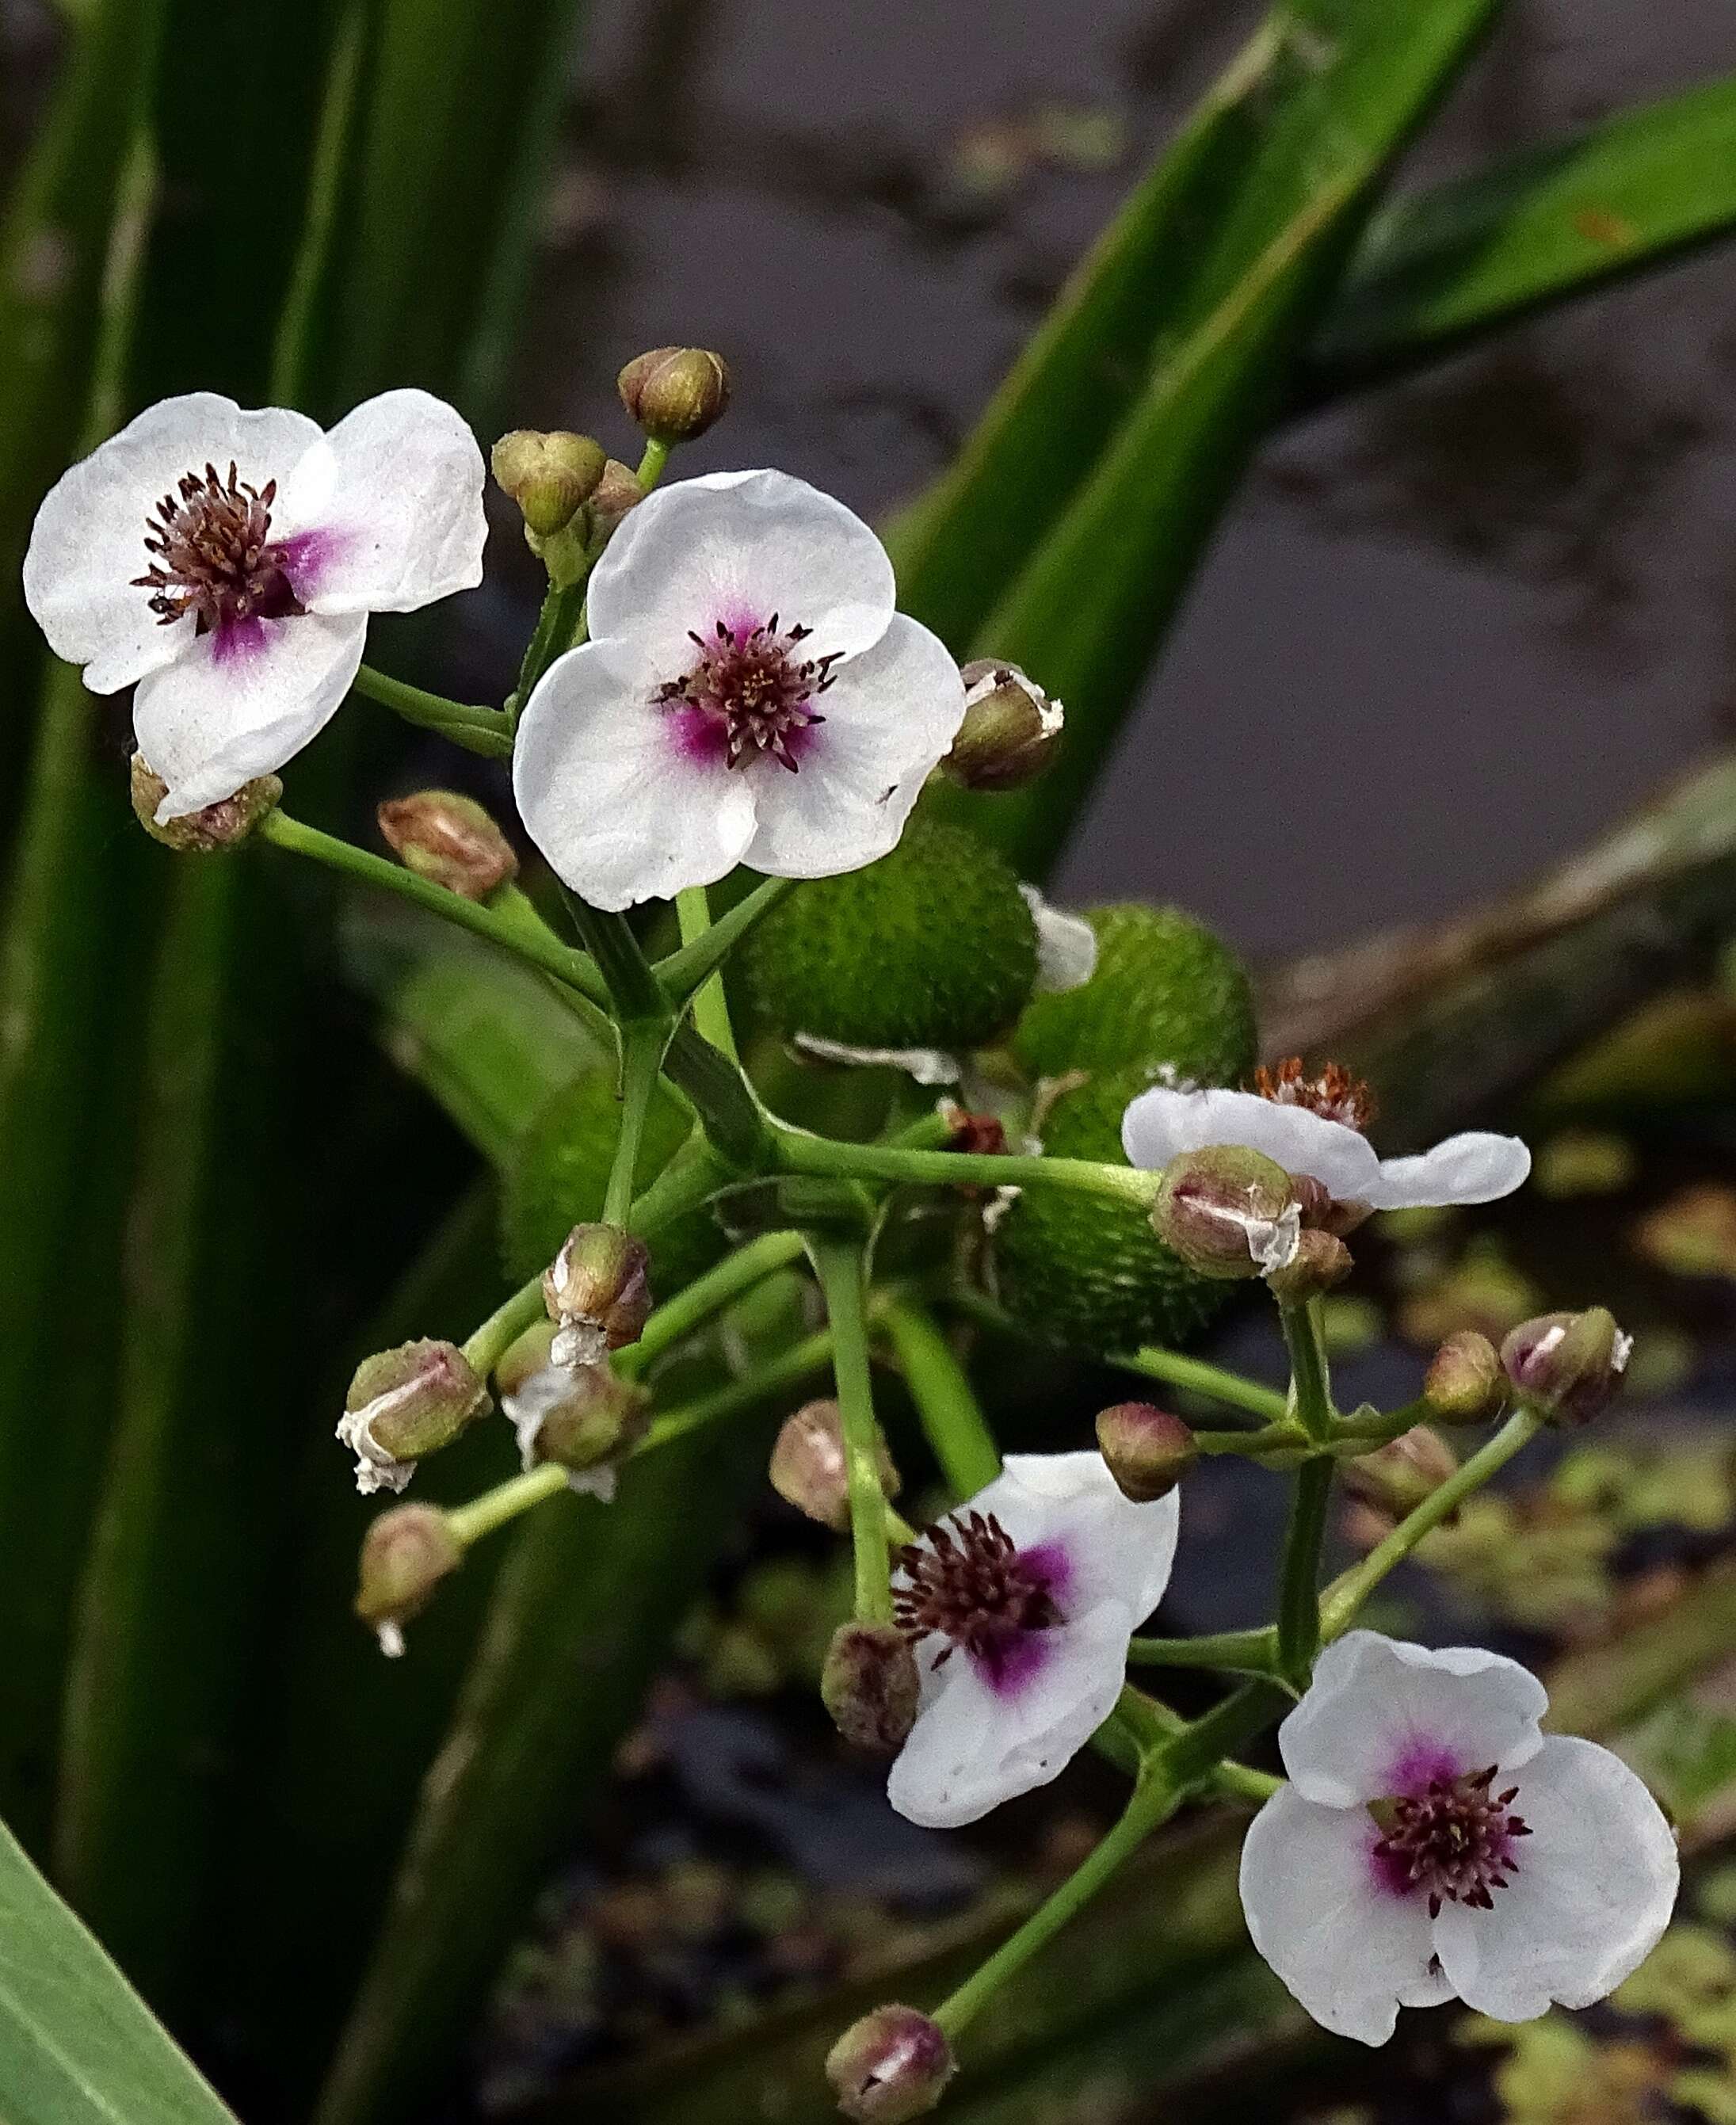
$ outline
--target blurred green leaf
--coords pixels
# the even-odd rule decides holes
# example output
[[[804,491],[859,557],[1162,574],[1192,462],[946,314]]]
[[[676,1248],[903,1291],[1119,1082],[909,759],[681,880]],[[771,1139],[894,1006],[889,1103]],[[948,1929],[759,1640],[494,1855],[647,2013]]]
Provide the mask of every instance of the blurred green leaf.
[[[172,2043],[95,1939],[31,1866],[11,1833],[0,1826],[0,2109],[9,2125],[235,2125],[231,2114]]]

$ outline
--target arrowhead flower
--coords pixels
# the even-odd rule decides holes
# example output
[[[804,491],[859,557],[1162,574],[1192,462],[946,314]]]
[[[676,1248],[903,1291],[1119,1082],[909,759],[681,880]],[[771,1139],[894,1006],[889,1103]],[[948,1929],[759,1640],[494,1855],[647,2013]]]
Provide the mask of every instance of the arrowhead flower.
[[[562,880],[594,906],[613,911],[722,878],[739,862],[777,877],[818,878],[864,867],[894,847],[925,779],[947,749],[965,710],[959,669],[936,636],[895,610],[892,563],[871,530],[839,502],[781,472],[750,471],[710,474],[656,491],[624,520],[589,578],[587,642],[555,661],[535,687],[521,719],[514,761],[514,789],[526,827]]]
[[[1241,1861],[1241,1898],[1254,1945],[1313,2018],[1331,2031],[1378,2046],[1392,2036],[1399,2006],[1432,2006],[1455,1997],[1498,2021],[1534,2019],[1553,2003],[1582,2008],[1605,1997],[1644,1961],[1668,1925],[1678,1887],[1678,1862],[1669,1826],[1639,1779],[1611,1752],[1584,1740],[1541,1733],[1544,1687],[1517,1663],[1473,1647],[1432,1651],[1355,1630],[1321,1656],[1311,1688],[1278,1732],[1289,1783],[1267,1802],[1248,1831]]]
[[[1002,1475],[903,1552],[894,1578],[894,1616],[916,1651],[922,1685],[916,1722],[889,1775],[889,1798],[901,1814],[927,1826],[957,1827],[1056,1776],[1110,1713],[1124,1684],[1129,1638],[1163,1595],[1173,1562],[1180,1512],[1176,1494],[1139,1505],[1125,1497],[1099,1453],[1007,1457]]]
[[[1512,1193],[1530,1173],[1531,1152],[1518,1138],[1480,1132],[1456,1134],[1420,1155],[1381,1160],[1364,1133],[1373,1114],[1368,1089],[1336,1064],[1309,1077],[1299,1059],[1257,1072],[1253,1091],[1156,1086],[1135,1098],[1123,1116],[1122,1145],[1131,1164],[1147,1170],[1161,1171],[1181,1153],[1235,1145],[1262,1152],[1293,1176],[1318,1180],[1335,1201],[1380,1209],[1487,1203]]]
[[[167,787],[156,817],[167,822],[230,798],[248,781],[277,770],[314,738],[342,702],[361,661],[370,611],[409,611],[482,581],[484,466],[474,438],[452,408],[418,390],[395,390],[365,403],[327,434],[304,415],[282,408],[243,411],[226,398],[203,391],[159,402],[66,473],[43,501],[23,568],[26,601],[57,655],[83,667],[86,686],[101,694],[135,685],[134,725],[139,751]]]

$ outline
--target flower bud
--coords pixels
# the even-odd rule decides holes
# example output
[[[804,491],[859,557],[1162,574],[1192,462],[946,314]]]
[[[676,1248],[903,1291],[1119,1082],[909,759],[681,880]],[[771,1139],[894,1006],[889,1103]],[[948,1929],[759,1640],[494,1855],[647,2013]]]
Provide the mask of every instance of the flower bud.
[[[464,1550],[451,1532],[446,1514],[432,1506],[397,1505],[378,1515],[369,1526],[361,1549],[355,1614],[378,1633],[382,1651],[392,1658],[403,1651],[403,1625],[426,1609],[438,1584],[461,1565]]]
[[[1061,740],[1064,712],[1019,667],[998,659],[974,659],[960,667],[965,688],[965,711],[951,749],[941,765],[951,780],[966,789],[993,793],[1021,788],[1037,778],[1051,763]]]
[[[606,464],[602,480],[591,498],[590,516],[594,537],[606,538],[616,528],[625,515],[645,497],[634,471],[620,461],[611,458]]]
[[[284,787],[279,777],[270,774],[248,781],[234,794],[185,816],[158,823],[155,813],[167,794],[167,785],[135,750],[130,765],[130,796],[135,815],[151,838],[179,853],[211,853],[236,846],[248,838],[281,801]]]
[[[650,1396],[638,1384],[619,1378],[606,1364],[570,1368],[546,1364],[510,1391],[502,1379],[503,1409],[514,1426],[525,1468],[551,1462],[577,1472],[611,1470],[644,1437],[650,1424]],[[612,1496],[613,1482],[585,1487]]]
[[[1422,1503],[1458,1469],[1458,1459],[1451,1445],[1427,1425],[1418,1425],[1368,1453],[1344,1461],[1340,1470],[1345,1487],[1352,1495],[1397,1522]]]
[[[1578,1425],[1591,1421],[1610,1401],[1632,1355],[1632,1338],[1621,1331],[1607,1309],[1599,1307],[1579,1312],[1560,1312],[1536,1317],[1512,1330],[1502,1345],[1501,1359],[1508,1379],[1522,1402],[1559,1426]]]
[[[1353,1265],[1352,1255],[1342,1239],[1323,1227],[1312,1227],[1300,1231],[1295,1252],[1290,1260],[1269,1273],[1267,1281],[1276,1298],[1284,1306],[1300,1305],[1332,1289],[1348,1275]]]
[[[517,875],[518,859],[486,808],[465,794],[440,789],[428,789],[380,804],[376,815],[381,834],[408,869],[469,900],[481,902]]]
[[[831,1399],[810,1401],[786,1420],[774,1445],[768,1469],[771,1486],[781,1497],[812,1520],[842,1533],[850,1526],[847,1459],[838,1404]],[[884,1496],[896,1498],[902,1483],[882,1433],[875,1425],[875,1458]]]
[[[1006,1128],[999,1117],[991,1113],[969,1110],[950,1101],[941,1109],[941,1117],[950,1132],[945,1148],[962,1155],[1000,1155],[1007,1150]]]
[[[1187,1265],[1207,1278],[1249,1279],[1283,1267],[1297,1254],[1300,1227],[1290,1178],[1276,1162],[1255,1150],[1240,1146],[1220,1146],[1181,1154],[1166,1168],[1150,1221],[1158,1235]]]
[[[651,439],[668,445],[692,440],[702,435],[723,415],[730,400],[730,378],[726,365],[716,353],[696,348],[662,347],[638,356],[620,370],[617,382],[621,403],[630,417]]]
[[[545,1307],[559,1330],[550,1350],[554,1364],[568,1368],[599,1363],[606,1352],[636,1341],[653,1304],[648,1279],[649,1252],[643,1243],[616,1226],[594,1222],[575,1226],[542,1279]]]
[[[826,2072],[843,2115],[858,2125],[903,2125],[935,2109],[956,2066],[946,2033],[932,2019],[903,2005],[889,2005],[873,2010],[847,2030],[833,2046],[826,2061]]]
[[[1426,1375],[1422,1395],[1432,1416],[1443,1422],[1475,1422],[1492,1414],[1507,1397],[1507,1381],[1499,1355],[1488,1337],[1468,1329],[1454,1333],[1441,1344]]]
[[[1198,1457],[1192,1430],[1182,1419],[1149,1403],[1135,1401],[1116,1404],[1100,1411],[1096,1419],[1096,1436],[1106,1465],[1122,1493],[1134,1502],[1149,1502],[1166,1496],[1193,1467]]]
[[[450,1342],[424,1339],[365,1359],[352,1378],[336,1436],[356,1455],[356,1486],[365,1495],[383,1487],[400,1492],[408,1482],[417,1460],[448,1445],[491,1406],[486,1388],[461,1351]]]
[[[851,1621],[841,1625],[833,1637],[822,1668],[821,1699],[843,1738],[853,1746],[882,1755],[895,1754],[908,1736],[918,1713],[921,1679],[909,1640],[894,1625]]]
[[[538,431],[526,429],[511,431],[493,444],[490,464],[496,483],[519,507],[529,530],[539,538],[550,538],[565,528],[597,488],[607,462],[603,448],[591,437],[565,431]]]

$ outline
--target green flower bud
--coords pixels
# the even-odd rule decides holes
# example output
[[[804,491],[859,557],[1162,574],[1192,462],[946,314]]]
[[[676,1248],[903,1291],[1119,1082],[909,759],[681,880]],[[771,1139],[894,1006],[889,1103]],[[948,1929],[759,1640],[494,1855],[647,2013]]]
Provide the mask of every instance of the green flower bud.
[[[447,1515],[437,1509],[413,1504],[392,1507],[370,1522],[360,1552],[355,1614],[378,1634],[381,1650],[391,1658],[403,1651],[403,1625],[425,1610],[439,1584],[461,1565],[464,1551],[450,1530]]]
[[[1116,1404],[1099,1411],[1095,1422],[1096,1438],[1106,1467],[1123,1494],[1135,1503],[1150,1502],[1169,1494],[1195,1465],[1198,1456],[1192,1429],[1180,1418],[1148,1402],[1134,1401]]]
[[[951,779],[965,789],[995,793],[1024,787],[1044,772],[1054,757],[1063,732],[1064,712],[1017,666],[997,659],[976,659],[960,667],[965,690],[965,713],[951,749],[941,765]]]
[[[597,1364],[607,1352],[637,1340],[653,1304],[648,1276],[649,1253],[644,1243],[617,1227],[600,1222],[575,1225],[543,1277],[545,1303],[559,1331],[550,1348],[554,1364],[568,1367]]]
[[[1341,1464],[1342,1480],[1350,1494],[1396,1523],[1422,1503],[1458,1470],[1458,1459],[1451,1445],[1427,1425],[1418,1425],[1365,1455],[1348,1458]]]
[[[448,1445],[491,1406],[486,1388],[460,1349],[448,1342],[423,1339],[366,1358],[353,1376],[337,1431],[338,1439],[356,1454],[356,1487],[365,1494],[383,1487],[402,1491],[417,1460]]]
[[[630,416],[651,439],[668,444],[691,441],[704,434],[726,411],[730,398],[730,379],[727,365],[717,354],[697,348],[664,347],[647,351],[628,363],[618,375],[618,389],[622,403]]]
[[[1219,1146],[1181,1155],[1165,1170],[1152,1215],[1153,1227],[1175,1253],[1201,1275],[1231,1279],[1246,1279],[1281,1270],[1295,1260],[1299,1249],[1300,1223],[1290,1176],[1266,1155],[1243,1146]]]
[[[565,431],[540,431],[526,429],[511,431],[493,444],[490,466],[498,485],[518,506],[528,530],[539,539],[550,538],[564,529],[598,488],[607,461],[603,448],[591,437]]]
[[[988,1044],[1007,1030],[1031,993],[1037,970],[1036,926],[1012,869],[967,829],[918,817],[908,825],[897,850],[861,871],[802,883],[753,931],[741,949],[753,1006],[786,1037],[863,1048],[964,1050]]]
[[[1289,1260],[1267,1273],[1267,1286],[1281,1305],[1300,1305],[1333,1288],[1348,1275],[1353,1265],[1352,1255],[1342,1239],[1322,1227],[1305,1227],[1299,1232],[1295,1252]]]
[[[1519,1401],[1559,1426],[1574,1426],[1590,1421],[1611,1400],[1631,1356],[1632,1339],[1620,1330],[1607,1309],[1597,1307],[1578,1313],[1564,1312],[1545,1315],[1520,1325],[1507,1336],[1502,1346],[1502,1363]]]
[[[1486,1336],[1469,1329],[1451,1335],[1439,1347],[1425,1378],[1423,1396],[1433,1416],[1443,1422],[1475,1422],[1493,1413],[1506,1398],[1507,1384],[1498,1353]]]
[[[408,869],[468,899],[480,902],[517,875],[519,864],[512,847],[484,806],[465,794],[430,789],[380,804],[375,816],[382,835]]]
[[[842,1533],[850,1526],[847,1458],[838,1404],[832,1399],[809,1402],[785,1421],[773,1446],[769,1468],[770,1481],[777,1494],[810,1519]],[[883,1435],[875,1425],[875,1458],[884,1495],[889,1499],[897,1497],[902,1483]]]
[[[167,785],[135,750],[130,764],[130,799],[137,819],[153,839],[179,853],[212,853],[234,846],[248,838],[262,822],[280,803],[284,787],[280,778],[270,774],[248,781],[234,794],[183,817],[158,824],[155,813],[167,794]]]
[[[917,1717],[921,1681],[914,1653],[905,1635],[892,1624],[849,1621],[833,1634],[823,1667],[821,1687],[822,1699],[842,1736],[853,1746],[881,1755],[895,1754],[907,1738]]]
[[[606,539],[616,528],[628,512],[644,498],[644,491],[633,469],[620,461],[611,458],[606,465],[602,479],[591,498],[590,519],[594,536]]]
[[[873,2010],[841,2036],[827,2057],[826,2073],[843,2115],[856,2125],[903,2125],[934,2110],[956,2069],[946,2035],[932,2019],[909,2007],[890,2005]]]

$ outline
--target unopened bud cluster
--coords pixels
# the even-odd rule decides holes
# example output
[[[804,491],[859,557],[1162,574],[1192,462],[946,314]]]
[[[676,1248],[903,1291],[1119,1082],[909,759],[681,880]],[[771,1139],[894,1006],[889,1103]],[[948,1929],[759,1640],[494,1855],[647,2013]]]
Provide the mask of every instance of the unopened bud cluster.
[[[528,531],[539,539],[551,538],[565,529],[593,495],[602,480],[608,460],[601,445],[588,436],[567,432],[526,430],[512,431],[494,443],[490,465],[496,482],[519,507]]]
[[[902,2125],[933,2111],[957,2068],[944,2030],[930,2017],[903,2005],[890,2005],[875,2010],[854,2024],[838,2040],[828,2057],[825,2070],[843,2115],[856,2125]]]
[[[518,867],[516,854],[486,808],[462,793],[431,789],[380,804],[376,815],[381,834],[408,870],[469,900],[482,902],[516,877]]]
[[[356,1454],[356,1486],[365,1495],[382,1488],[400,1492],[406,1487],[418,1460],[447,1446],[491,1406],[485,1384],[456,1345],[441,1340],[415,1340],[365,1359],[353,1376],[337,1430],[337,1439]]]
[[[1135,1504],[1152,1501],[1169,1494],[1195,1465],[1199,1454],[1191,1428],[1178,1417],[1148,1402],[1127,1401],[1100,1411],[1095,1423],[1096,1436],[1106,1465],[1122,1493]]]
[[[833,1400],[810,1401],[785,1421],[774,1444],[769,1468],[770,1481],[779,1495],[810,1519],[841,1533],[850,1527],[847,1459],[838,1404]],[[898,1496],[902,1482],[878,1425],[875,1430],[875,1456],[883,1496],[890,1500]]]
[[[650,439],[666,445],[691,441],[702,436],[726,412],[732,389],[728,367],[718,354],[700,348],[672,346],[653,349],[634,358],[622,369],[618,378],[619,395],[627,412]]]
[[[542,1279],[545,1307],[558,1331],[550,1350],[553,1364],[571,1368],[599,1364],[607,1352],[637,1341],[653,1303],[648,1278],[649,1255],[644,1243],[616,1226],[592,1222],[574,1227]]]
[[[1302,1226],[1291,1178],[1275,1161],[1257,1151],[1240,1146],[1223,1146],[1182,1153],[1166,1167],[1151,1217],[1158,1237],[1191,1268],[1205,1277],[1230,1279],[1252,1279],[1282,1269],[1296,1258]]]
[[[1501,1361],[1518,1401],[1554,1425],[1569,1428],[1586,1423],[1600,1412],[1614,1395],[1631,1356],[1632,1339],[1622,1331],[1607,1309],[1599,1307],[1580,1312],[1558,1312],[1531,1320],[1512,1331],[1502,1345]]]

